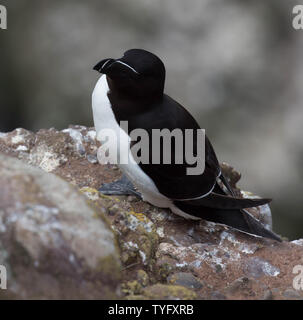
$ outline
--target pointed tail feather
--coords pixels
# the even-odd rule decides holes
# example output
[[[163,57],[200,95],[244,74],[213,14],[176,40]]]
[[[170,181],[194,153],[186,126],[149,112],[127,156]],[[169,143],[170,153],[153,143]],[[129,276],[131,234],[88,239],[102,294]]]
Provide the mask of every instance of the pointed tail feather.
[[[201,206],[225,210],[240,209],[255,207],[269,203],[272,199],[260,199],[256,198],[252,199],[242,198],[237,198],[212,192],[212,193],[202,198],[195,199],[189,200],[184,201],[190,205],[197,206]]]
[[[280,237],[273,232],[265,228],[258,220],[251,216],[251,214],[245,210],[244,211],[243,209],[239,211],[243,214],[243,216],[246,221],[248,226],[251,231],[250,233],[269,238],[274,239],[281,242],[282,241]],[[235,196],[234,192],[229,183],[223,174],[221,174],[220,178],[222,182],[232,196]],[[222,191],[223,193],[223,190],[219,190],[219,192]]]
[[[201,218],[208,221],[224,224],[232,227],[238,230],[254,235],[281,241],[280,237],[273,232],[265,228],[262,223],[255,218],[249,213],[245,210],[237,210],[239,209],[231,210],[225,210],[200,206],[192,205],[186,202],[180,201],[174,201],[174,203],[177,207],[184,212],[193,216]]]
[[[261,222],[260,222],[255,218],[248,212],[244,210],[241,210],[242,213],[245,220],[246,220],[249,231],[248,232],[256,235],[264,237],[269,238],[282,242],[282,240],[278,235],[271,231],[265,228]]]
[[[243,208],[254,207],[268,203],[272,200],[270,199],[243,199],[236,198],[233,190],[223,175],[219,177],[232,197],[226,195],[225,191],[217,184],[214,189],[213,193],[204,198],[186,201],[174,201],[174,204],[180,209],[186,213],[206,220],[227,225],[246,233],[279,241],[280,243],[282,240],[278,235],[264,227],[262,223],[255,218],[247,211]]]

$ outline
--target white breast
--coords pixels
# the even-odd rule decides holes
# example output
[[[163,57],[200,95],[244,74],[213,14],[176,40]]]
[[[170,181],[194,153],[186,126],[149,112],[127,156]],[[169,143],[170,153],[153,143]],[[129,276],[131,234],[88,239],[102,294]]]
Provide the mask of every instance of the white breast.
[[[118,150],[119,157],[124,159],[129,156],[128,164],[118,164],[122,171],[138,189],[141,193],[144,200],[149,202],[159,207],[170,207],[171,201],[167,198],[159,193],[159,192],[153,181],[145,174],[135,161],[130,151],[130,144],[131,140],[127,133],[122,130],[116,120],[109,100],[107,94],[109,90],[108,84],[105,75],[102,75],[96,85],[92,95],[92,105],[94,122],[98,139],[102,140],[102,135],[100,135],[100,130],[105,129],[111,129],[115,131],[119,142],[122,146]],[[121,154],[119,150],[123,150],[121,152],[127,151],[128,154]]]

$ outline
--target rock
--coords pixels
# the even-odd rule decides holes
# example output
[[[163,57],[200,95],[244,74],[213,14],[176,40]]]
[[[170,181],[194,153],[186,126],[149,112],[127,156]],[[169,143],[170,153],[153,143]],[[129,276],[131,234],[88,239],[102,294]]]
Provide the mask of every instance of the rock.
[[[137,279],[140,284],[144,287],[146,287],[149,283],[149,279],[148,275],[143,269],[137,271]]]
[[[291,241],[291,243],[293,243],[297,245],[303,246],[303,239],[299,239]]]
[[[98,190],[102,183],[112,182],[122,175],[115,165],[98,165],[88,160],[97,153],[99,145],[95,139],[95,130],[81,126],[70,126],[69,130],[58,131],[54,129],[42,130],[35,133],[20,129],[0,135],[0,154],[6,154],[0,158],[0,182],[2,186],[0,197],[0,263],[8,266],[10,288],[6,292],[14,297],[41,298],[103,298],[121,293],[123,298],[128,299],[267,299],[271,298],[270,291],[273,299],[291,299],[294,294],[288,292],[295,276],[292,272],[295,265],[302,265],[303,248],[301,240],[278,242],[246,234],[226,226],[204,221],[189,221],[173,214],[168,210],[154,207],[133,197],[107,196],[100,194]],[[255,196],[237,188],[236,184],[240,178],[240,173],[225,163],[222,168],[238,196],[249,197]],[[269,205],[248,210],[267,227],[271,229],[271,215]],[[115,237],[120,249],[120,260],[115,244]],[[26,163],[37,168],[28,167]],[[31,276],[22,277],[25,273]]]
[[[218,291],[214,291],[211,295],[210,299],[213,300],[226,300],[227,298],[224,294]]]
[[[196,299],[197,295],[193,291],[186,288],[182,286],[174,285],[170,285],[156,284],[145,288],[143,294],[147,299],[158,300],[191,300]]]
[[[241,277],[232,282],[231,284],[226,287],[225,292],[227,295],[232,296],[236,296],[237,294],[241,294],[241,295],[245,294],[245,296],[251,296],[251,297],[255,296],[255,295],[252,289],[252,283],[250,279],[246,277]]]
[[[90,163],[95,164],[99,163],[98,162],[97,157],[98,156],[94,155],[89,154],[88,156],[87,154],[87,159]]]
[[[0,261],[8,270],[7,290],[0,290],[1,298],[11,297],[22,299],[69,299],[114,298],[120,282],[120,264],[114,236],[101,212],[87,201],[73,186],[52,174],[48,174],[39,169],[25,164],[20,161],[0,154],[0,185],[4,187],[0,194],[0,255],[3,261]]]
[[[269,262],[259,258],[260,257],[251,257],[253,258],[249,258],[243,263],[245,264],[244,269],[245,274],[254,278],[259,278],[263,275],[271,276],[272,277],[276,277],[280,272],[279,268],[276,267],[270,264]]]
[[[122,292],[127,295],[137,295],[142,293],[142,285],[136,280],[132,281],[129,281],[123,284],[122,287]]]
[[[283,296],[287,299],[293,299],[297,300],[298,299],[302,300],[303,298],[303,297],[299,292],[294,290],[295,289],[286,289],[283,294]]]
[[[190,273],[180,272],[178,273],[176,273],[168,277],[167,279],[170,284],[173,284],[183,286],[192,289],[201,289],[203,286],[201,282],[195,277]]]
[[[264,292],[263,299],[264,300],[273,300],[273,294],[271,290],[267,290]]]

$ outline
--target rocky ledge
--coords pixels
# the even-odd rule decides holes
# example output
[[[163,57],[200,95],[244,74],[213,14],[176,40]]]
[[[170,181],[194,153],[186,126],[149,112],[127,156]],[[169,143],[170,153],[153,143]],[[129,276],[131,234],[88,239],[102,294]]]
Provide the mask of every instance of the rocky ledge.
[[[121,174],[117,167],[98,164],[96,155],[98,147],[94,129],[80,126],[73,126],[60,132],[54,129],[42,130],[35,133],[22,129],[17,129],[9,133],[0,133],[0,265],[5,265],[7,272],[7,290],[0,290],[0,298],[33,299],[110,299],[114,298],[123,299],[303,299],[302,291],[293,288],[294,276],[293,270],[294,266],[303,264],[303,240],[277,242],[248,235],[224,226],[204,221],[196,222],[184,220],[168,211],[154,207],[133,197],[111,197],[100,194],[97,190],[102,183],[116,180]],[[238,194],[247,197],[254,196],[235,187],[241,175],[225,163],[222,168]],[[265,205],[250,211],[269,228],[271,228],[271,215],[269,207]]]

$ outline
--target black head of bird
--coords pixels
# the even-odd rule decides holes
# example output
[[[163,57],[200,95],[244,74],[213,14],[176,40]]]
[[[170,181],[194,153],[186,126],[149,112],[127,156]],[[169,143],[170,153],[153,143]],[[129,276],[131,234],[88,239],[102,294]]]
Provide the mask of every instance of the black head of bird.
[[[125,52],[122,58],[116,59],[110,58],[101,60],[93,69],[101,73],[106,74],[110,90],[126,98],[135,99],[160,99],[163,95],[165,79],[165,68],[163,62],[155,55],[145,50],[139,49],[132,49]]]

